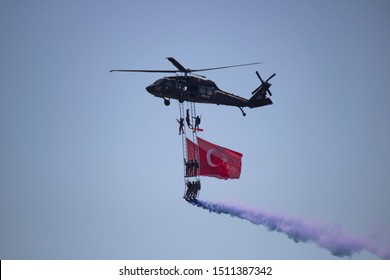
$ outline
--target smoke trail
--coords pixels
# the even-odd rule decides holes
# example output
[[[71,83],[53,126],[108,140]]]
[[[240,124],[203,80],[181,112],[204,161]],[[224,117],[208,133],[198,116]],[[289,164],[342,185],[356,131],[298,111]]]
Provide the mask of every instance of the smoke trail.
[[[228,205],[220,203],[214,203],[201,200],[193,200],[192,204],[218,214],[225,214],[249,221],[254,224],[264,226],[269,230],[279,232],[285,234],[296,242],[312,242],[323,248],[327,249],[332,255],[342,257],[348,256],[365,250],[383,259],[390,259],[390,251],[385,250],[364,239],[352,236],[346,235],[339,231],[332,230],[328,228],[311,225],[299,220],[267,213],[263,211],[245,208],[244,207]]]

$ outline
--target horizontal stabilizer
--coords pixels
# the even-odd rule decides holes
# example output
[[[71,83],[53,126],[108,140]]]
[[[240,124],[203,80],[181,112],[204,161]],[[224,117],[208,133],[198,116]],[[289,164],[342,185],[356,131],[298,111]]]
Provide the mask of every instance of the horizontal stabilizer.
[[[260,107],[273,104],[272,100],[269,98],[268,97],[263,99],[257,99],[252,97],[248,102],[248,106],[249,108],[253,108]]]

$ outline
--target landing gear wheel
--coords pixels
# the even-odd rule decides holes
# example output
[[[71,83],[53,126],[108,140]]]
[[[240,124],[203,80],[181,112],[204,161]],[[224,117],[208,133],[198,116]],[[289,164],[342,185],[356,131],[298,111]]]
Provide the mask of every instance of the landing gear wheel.
[[[243,116],[244,116],[245,118],[246,114],[240,106],[239,108],[241,111]]]
[[[164,99],[164,104],[167,106],[171,105],[170,104],[170,100],[166,99]]]

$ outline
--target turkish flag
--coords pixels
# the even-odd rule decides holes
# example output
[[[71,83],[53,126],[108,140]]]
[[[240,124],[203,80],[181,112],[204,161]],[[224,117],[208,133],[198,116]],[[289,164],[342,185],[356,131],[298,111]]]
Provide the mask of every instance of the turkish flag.
[[[221,179],[237,179],[240,177],[241,169],[241,162],[242,154],[232,150],[219,146],[197,137],[198,146],[191,141],[187,137],[187,152],[188,160],[193,160],[198,157],[196,155],[198,147],[199,157],[198,161],[200,165],[199,174],[203,176],[215,177]]]

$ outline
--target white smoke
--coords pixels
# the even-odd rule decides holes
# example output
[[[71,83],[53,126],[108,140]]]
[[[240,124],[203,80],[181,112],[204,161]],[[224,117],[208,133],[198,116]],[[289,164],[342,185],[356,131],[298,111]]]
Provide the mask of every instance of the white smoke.
[[[351,256],[354,254],[365,250],[377,256],[382,259],[390,259],[390,251],[379,247],[371,242],[355,236],[347,235],[334,229],[312,225],[299,220],[279,215],[270,214],[263,211],[237,206],[228,205],[221,203],[214,203],[201,200],[194,200],[192,204],[218,214],[225,214],[249,221],[254,224],[265,226],[268,230],[283,233],[296,242],[312,242],[321,247],[328,250],[332,255],[342,257]]]

